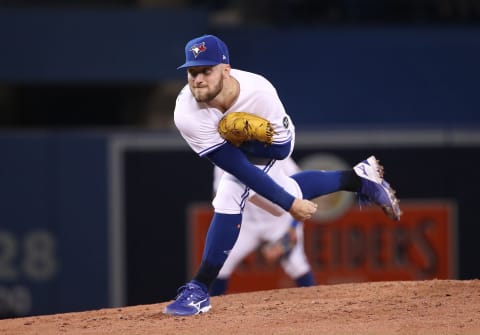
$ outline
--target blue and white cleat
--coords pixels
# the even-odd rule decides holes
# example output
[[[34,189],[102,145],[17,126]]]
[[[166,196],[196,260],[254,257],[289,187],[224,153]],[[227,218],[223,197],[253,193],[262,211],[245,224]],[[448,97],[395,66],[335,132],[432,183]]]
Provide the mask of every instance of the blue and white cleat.
[[[383,178],[383,168],[374,156],[370,156],[369,158],[357,164],[354,168],[355,173],[362,179],[362,185],[361,190],[358,194],[360,204],[367,204],[375,203],[381,207],[388,217],[398,222],[402,213],[399,204],[399,200],[395,197],[395,192]]]
[[[210,298],[207,292],[204,291],[201,286],[193,282],[190,282],[185,285],[179,288],[179,293],[176,298],[174,302],[165,307],[164,314],[167,314],[175,316],[186,316],[195,315],[208,312],[211,308],[210,302]]]

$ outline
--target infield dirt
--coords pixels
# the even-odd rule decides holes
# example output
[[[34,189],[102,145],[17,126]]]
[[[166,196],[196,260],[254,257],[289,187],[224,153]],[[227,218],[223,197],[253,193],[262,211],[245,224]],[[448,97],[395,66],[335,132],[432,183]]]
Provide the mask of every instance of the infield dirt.
[[[190,317],[174,317],[163,315],[162,310],[168,302],[154,304],[95,310],[80,312],[0,320],[0,335],[41,335],[66,334],[71,335],[90,334],[103,335],[107,334],[124,335],[182,334],[186,335],[219,334],[334,334],[377,335],[402,334],[408,335],[449,334],[480,334],[480,280],[430,280],[426,281],[401,281],[327,285],[304,288],[295,288],[234,294],[212,298],[212,310],[206,314]]]

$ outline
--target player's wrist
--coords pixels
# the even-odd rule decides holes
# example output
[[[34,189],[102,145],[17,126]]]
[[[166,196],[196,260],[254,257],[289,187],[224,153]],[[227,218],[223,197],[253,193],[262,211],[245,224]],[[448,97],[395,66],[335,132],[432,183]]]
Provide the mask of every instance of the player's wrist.
[[[292,228],[296,228],[298,226],[300,222],[296,220],[292,220],[290,223],[290,227]]]
[[[272,201],[276,203],[283,209],[288,212],[290,212],[293,206],[294,202],[296,198],[284,190],[283,192],[278,192],[276,195],[276,199]]]

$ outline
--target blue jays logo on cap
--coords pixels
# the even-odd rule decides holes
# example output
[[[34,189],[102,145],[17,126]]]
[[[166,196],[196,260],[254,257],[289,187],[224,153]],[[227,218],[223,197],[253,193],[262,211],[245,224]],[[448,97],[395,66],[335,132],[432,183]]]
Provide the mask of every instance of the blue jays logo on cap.
[[[229,64],[229,57],[228,48],[222,40],[213,35],[204,35],[193,39],[188,42],[185,47],[185,63],[178,67],[177,69],[198,66],[213,66],[222,63]]]
[[[195,58],[202,52],[203,52],[207,49],[205,45],[205,42],[201,42],[203,43],[193,45],[190,49],[190,50],[193,54]]]

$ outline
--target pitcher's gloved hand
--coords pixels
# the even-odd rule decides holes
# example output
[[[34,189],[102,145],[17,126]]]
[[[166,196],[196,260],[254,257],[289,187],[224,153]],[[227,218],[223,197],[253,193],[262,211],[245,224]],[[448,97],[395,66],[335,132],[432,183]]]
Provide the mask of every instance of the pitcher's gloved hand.
[[[259,141],[268,145],[272,144],[274,131],[270,121],[254,114],[243,112],[230,112],[223,117],[219,122],[218,127],[218,131],[222,138],[223,138],[235,146],[239,146],[244,142],[254,140]]]

